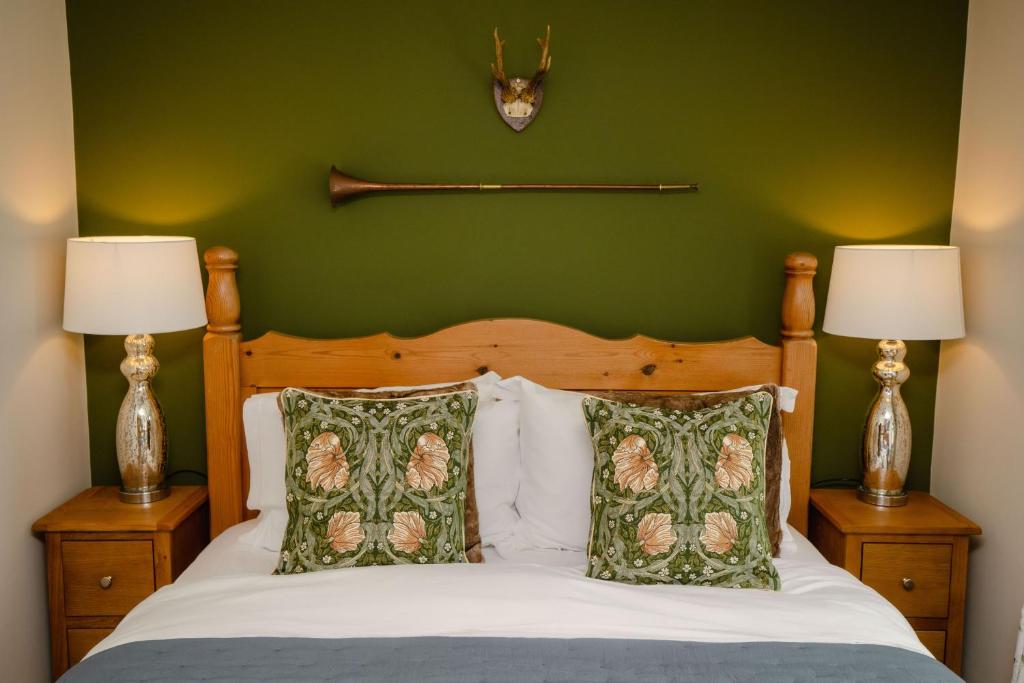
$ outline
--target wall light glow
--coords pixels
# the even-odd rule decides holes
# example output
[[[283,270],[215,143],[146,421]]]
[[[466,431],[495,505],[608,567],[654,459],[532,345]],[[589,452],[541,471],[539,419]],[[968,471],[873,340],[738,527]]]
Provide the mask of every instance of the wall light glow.
[[[202,146],[189,145],[188,150],[148,149],[145,153],[125,147],[106,153],[102,165],[97,164],[88,177],[88,184],[79,183],[79,201],[85,207],[124,222],[152,226],[173,226],[202,220],[225,212],[256,191],[244,185],[243,179],[249,177],[240,169],[233,169],[230,164],[211,164]]]
[[[0,184],[0,205],[20,219],[30,224],[41,225],[53,224],[75,208],[75,195],[74,167],[68,163],[68,141],[60,139],[37,139],[8,151],[16,158],[5,160],[5,164],[18,172],[4,174],[4,182]]]

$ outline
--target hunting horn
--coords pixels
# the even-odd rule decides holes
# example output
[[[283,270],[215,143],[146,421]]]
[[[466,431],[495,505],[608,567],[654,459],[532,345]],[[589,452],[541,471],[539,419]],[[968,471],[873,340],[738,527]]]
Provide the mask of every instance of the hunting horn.
[[[347,175],[332,166],[329,175],[329,190],[332,207],[351,197],[372,192],[419,191],[449,191],[472,190],[486,191],[509,190],[571,190],[594,191],[637,191],[660,192],[696,192],[699,188],[698,183],[675,184],[452,184],[426,183],[382,183],[364,180]]]

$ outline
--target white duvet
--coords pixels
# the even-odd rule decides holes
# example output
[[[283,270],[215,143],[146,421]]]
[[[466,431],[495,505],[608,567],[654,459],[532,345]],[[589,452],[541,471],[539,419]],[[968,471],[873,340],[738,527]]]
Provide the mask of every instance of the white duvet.
[[[716,642],[774,641],[889,645],[928,654],[902,615],[891,604],[843,570],[828,564],[806,539],[793,531],[776,563],[783,582],[781,592],[677,586],[633,586],[585,578],[583,554],[557,551],[522,553],[507,559],[488,553],[485,564],[397,566],[356,568],[288,576],[271,576],[277,554],[237,542],[239,537],[253,522],[246,522],[221,534],[174,584],[160,590],[139,604],[91,654],[129,642],[158,639],[263,636],[339,638],[424,636],[575,637],[647,639]]]

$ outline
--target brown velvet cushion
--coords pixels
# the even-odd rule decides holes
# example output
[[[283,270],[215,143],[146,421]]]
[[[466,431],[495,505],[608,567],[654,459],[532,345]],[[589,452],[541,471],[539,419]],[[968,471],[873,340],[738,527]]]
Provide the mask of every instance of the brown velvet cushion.
[[[778,407],[779,401],[778,386],[768,384],[746,390],[715,393],[673,394],[633,391],[607,391],[589,392],[596,396],[625,403],[634,403],[639,406],[660,408],[667,411],[675,410],[686,411],[698,410],[729,400],[745,397],[756,392],[767,391],[773,396],[773,408],[766,445],[765,462],[766,477],[765,506],[765,519],[774,557],[779,556],[783,522],[779,515],[782,463],[782,432],[781,415]]]
[[[480,563],[484,562],[479,526],[479,518],[475,491],[473,446],[471,441],[469,449],[469,464],[467,470],[467,494],[465,502],[465,551],[468,561],[472,563]],[[466,382],[433,389],[416,389],[397,391],[363,391],[330,389],[326,390],[317,389],[316,392],[338,398],[361,398],[365,399],[377,397],[391,399],[410,398],[471,390],[476,390],[476,385]]]

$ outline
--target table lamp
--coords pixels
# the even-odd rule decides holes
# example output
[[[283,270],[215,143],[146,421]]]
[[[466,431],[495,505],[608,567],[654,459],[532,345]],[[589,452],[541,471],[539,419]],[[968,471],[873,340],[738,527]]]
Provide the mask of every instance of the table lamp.
[[[193,238],[164,236],[78,237],[68,240],[67,251],[63,326],[65,330],[90,334],[125,335],[126,357],[119,367],[130,384],[119,411],[116,428],[116,452],[122,483],[119,496],[124,503],[147,503],[162,499],[170,493],[164,478],[167,456],[167,442],[164,415],[150,383],[160,366],[153,354],[154,344],[152,334],[184,330],[203,326],[207,323],[196,242]]]
[[[904,340],[937,340],[964,337],[964,325],[958,248],[950,246],[886,245],[836,246],[832,268],[823,327],[824,332],[844,336],[877,339],[879,360],[873,365],[873,375],[881,387],[868,413],[863,435],[862,456],[863,478],[859,491],[860,500],[879,506],[890,507],[905,505],[908,498],[904,487],[911,455],[911,427],[908,411],[900,393],[901,386],[909,377]]]

